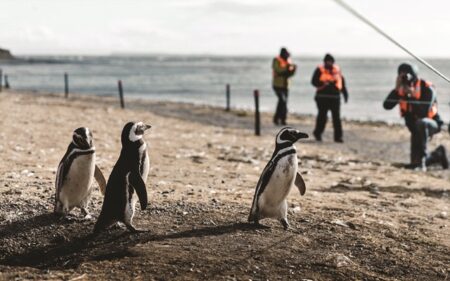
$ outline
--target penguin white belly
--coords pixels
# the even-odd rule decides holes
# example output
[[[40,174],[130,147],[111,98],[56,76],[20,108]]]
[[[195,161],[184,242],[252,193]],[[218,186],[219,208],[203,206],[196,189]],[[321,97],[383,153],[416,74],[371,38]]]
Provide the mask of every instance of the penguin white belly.
[[[150,165],[150,161],[147,153],[145,152],[146,153],[143,165],[144,165],[143,167],[143,171],[142,175],[141,175],[144,182],[145,183],[147,182],[147,178],[149,173]]]
[[[284,217],[286,210],[286,205],[285,200],[288,195],[293,184],[297,173],[298,167],[297,154],[291,154],[280,159],[268,183],[258,201],[258,205],[260,212],[260,217],[263,218],[267,217],[270,218],[280,218]]]
[[[135,205],[137,201],[137,196],[135,192],[133,192],[131,199],[131,201],[129,197],[128,188],[127,189],[127,194],[125,210],[124,219],[125,223],[127,223],[131,224],[132,220],[134,216],[135,210]]]
[[[90,194],[92,189],[91,189],[95,167],[95,154],[89,154],[87,155],[81,155],[75,158],[72,163],[61,190],[60,193],[60,200],[69,210],[75,207],[80,206],[80,203],[87,198]]]

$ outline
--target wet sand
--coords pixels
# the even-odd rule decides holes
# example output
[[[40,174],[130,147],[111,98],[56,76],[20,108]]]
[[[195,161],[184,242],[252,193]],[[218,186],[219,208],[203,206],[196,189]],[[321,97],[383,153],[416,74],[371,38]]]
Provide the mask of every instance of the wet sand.
[[[332,131],[329,123],[322,144],[310,139],[297,144],[301,171],[307,185],[306,195],[301,197],[295,188],[288,197],[291,229],[285,232],[277,221],[262,220],[268,228],[256,228],[246,223],[256,183],[274,148],[274,137],[279,128],[271,124],[271,114],[262,114],[262,137],[255,137],[253,131],[253,113],[244,111],[227,112],[219,108],[179,103],[127,100],[127,109],[121,110],[115,98],[72,95],[68,100],[57,94],[51,95],[28,93],[2,92],[0,96],[0,157],[0,279],[127,280],[131,279],[158,280],[302,280],[445,280],[450,272],[449,201],[450,173],[437,167],[425,173],[398,168],[396,164],[408,162],[409,134],[405,126],[351,121],[344,122],[345,144],[332,143]],[[78,210],[74,211],[73,221],[59,221],[53,217],[54,183],[56,168],[70,141],[72,132],[77,127],[86,126],[93,130],[99,165],[107,178],[120,152],[120,134],[124,124],[131,120],[149,122],[153,127],[145,138],[150,147],[151,171],[148,179],[149,209],[137,212],[134,221],[135,225],[150,232],[130,235],[123,227],[113,227],[95,239],[89,237],[103,200],[97,188],[90,207],[94,220],[82,220]],[[290,116],[290,125],[311,135],[314,119],[310,116]],[[443,144],[450,149],[450,136],[444,131],[431,139],[430,148]]]

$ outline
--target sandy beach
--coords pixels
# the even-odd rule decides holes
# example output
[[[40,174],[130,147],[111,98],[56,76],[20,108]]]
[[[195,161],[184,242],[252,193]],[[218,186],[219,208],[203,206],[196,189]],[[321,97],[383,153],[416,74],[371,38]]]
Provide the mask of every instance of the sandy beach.
[[[398,166],[409,161],[409,133],[404,126],[352,121],[344,121],[344,144],[333,143],[330,121],[321,144],[310,139],[298,142],[299,167],[308,189],[303,197],[293,188],[288,198],[291,229],[286,232],[276,220],[262,220],[267,229],[254,228],[246,222],[257,181],[274,148],[274,137],[280,128],[271,124],[271,114],[262,114],[262,137],[254,136],[252,112],[236,110],[228,113],[219,108],[187,104],[138,100],[127,100],[127,108],[122,111],[116,98],[71,95],[67,100],[60,94],[19,93],[10,91],[0,93],[0,250],[0,280],[32,279],[37,280],[277,280],[446,280],[450,272],[450,238],[449,213],[450,171],[437,167],[426,172],[409,171]],[[97,187],[90,206],[94,220],[83,220],[79,210],[73,211],[74,219],[59,221],[53,215],[55,169],[67,149],[74,129],[85,125],[92,129],[97,153],[98,164],[107,178],[120,152],[120,132],[127,121],[143,121],[153,126],[145,138],[148,144],[151,168],[148,180],[149,208],[144,211],[138,210],[134,220],[136,226],[149,232],[130,235],[124,228],[113,227],[93,240],[85,239],[91,232],[101,207],[102,197]],[[291,126],[312,135],[314,116],[291,116],[288,121]],[[445,131],[432,138],[430,150],[441,143],[450,150],[450,135]]]

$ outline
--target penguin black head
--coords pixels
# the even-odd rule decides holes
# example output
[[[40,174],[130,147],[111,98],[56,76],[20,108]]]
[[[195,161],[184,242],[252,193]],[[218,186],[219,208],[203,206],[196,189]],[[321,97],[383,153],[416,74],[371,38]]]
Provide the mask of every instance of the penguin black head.
[[[292,144],[296,142],[298,140],[304,138],[308,138],[308,135],[297,130],[291,127],[285,127],[280,130],[276,137],[276,145],[278,145],[288,143]]]
[[[142,122],[129,122],[123,127],[121,138],[122,144],[125,144],[131,142],[133,143],[141,140],[143,135],[146,130],[151,128],[151,126],[150,125],[146,125]]]
[[[92,132],[86,127],[80,127],[73,132],[73,138],[72,143],[77,147],[83,149],[88,149],[92,147],[93,145],[93,141]]]

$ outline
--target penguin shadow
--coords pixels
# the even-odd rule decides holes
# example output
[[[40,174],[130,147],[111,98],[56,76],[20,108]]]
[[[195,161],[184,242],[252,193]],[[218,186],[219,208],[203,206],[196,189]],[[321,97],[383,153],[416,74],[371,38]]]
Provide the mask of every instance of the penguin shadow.
[[[68,222],[61,221],[55,214],[51,213],[46,213],[35,216],[29,218],[24,220],[18,220],[0,227],[0,237],[5,238],[11,236],[16,236],[22,233],[28,232],[34,229],[45,227],[57,224],[66,223]]]
[[[22,233],[28,232],[34,229],[47,227],[52,226],[57,226],[70,225],[76,223],[82,224],[93,220],[77,216],[76,214],[69,214],[64,217],[50,212],[30,217],[24,220],[18,220],[2,226],[0,226],[0,237],[3,238],[13,235],[15,236]]]
[[[82,262],[86,260],[96,260],[120,258],[127,256],[124,246],[124,244],[133,243],[136,240],[130,240],[130,233],[126,231],[120,231],[120,233],[116,230],[103,234],[101,239],[97,239],[100,235],[91,233],[91,228],[83,230],[81,236],[72,237],[67,240],[55,241],[51,244],[44,245],[30,249],[24,253],[12,255],[0,260],[0,264],[12,266],[29,266],[39,268],[75,268]],[[128,243],[123,242],[128,240]]]
[[[109,241],[102,241],[101,244],[108,245],[111,241],[118,245],[122,242],[126,242],[122,246],[116,249],[101,253],[97,253],[88,258],[91,260],[96,261],[117,259],[129,256],[133,256],[136,254],[129,251],[129,247],[133,247],[137,244],[143,244],[153,242],[159,242],[174,239],[195,238],[199,238],[211,236],[217,236],[224,235],[241,231],[269,230],[272,227],[241,222],[233,223],[209,227],[197,228],[169,234],[154,234],[150,231],[133,232],[125,231],[111,238],[111,233],[103,233],[98,235],[98,239],[102,240],[105,237],[109,237]]]
[[[136,243],[145,243],[155,241],[161,241],[173,239],[194,238],[198,238],[210,236],[217,236],[243,231],[245,232],[259,230],[270,230],[271,226],[257,225],[252,223],[242,222],[237,222],[221,225],[204,227],[191,229],[173,233],[165,234],[155,234],[150,230],[145,230],[137,232],[132,232],[125,230],[121,231],[119,226],[115,227],[115,230],[98,234],[92,234],[91,237],[100,241],[107,237],[108,239],[119,240],[123,238],[135,240]],[[107,243],[104,240],[103,243]]]
[[[164,235],[159,235],[154,237],[153,241],[160,241],[168,239],[193,238],[198,238],[210,236],[217,236],[236,232],[241,231],[253,231],[259,229],[265,230],[270,229],[270,227],[259,225],[257,225],[245,222],[239,222],[227,224],[208,227],[198,228],[193,229]]]
[[[91,260],[92,261],[111,260],[118,259],[133,255],[129,248],[139,244],[148,243],[154,241],[161,241],[173,239],[196,238],[225,235],[242,231],[247,232],[258,230],[270,230],[271,227],[244,222],[239,222],[221,225],[198,228],[167,234],[155,234],[150,231],[146,231],[134,233],[120,228],[112,228],[99,234],[87,233],[90,229],[83,230],[84,234],[62,241],[33,248],[23,253],[10,256],[0,260],[0,264],[12,266],[30,266],[38,268],[75,268],[83,262]],[[49,223],[54,223],[54,218],[52,214],[42,215],[42,222]]]

